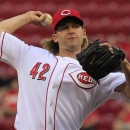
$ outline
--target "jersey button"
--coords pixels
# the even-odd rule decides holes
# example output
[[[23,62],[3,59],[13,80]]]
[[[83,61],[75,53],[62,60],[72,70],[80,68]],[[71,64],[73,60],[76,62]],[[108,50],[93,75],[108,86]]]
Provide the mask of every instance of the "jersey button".
[[[56,86],[53,86],[53,90],[55,87]]]
[[[50,107],[51,106],[54,104],[50,103]]]
[[[52,124],[52,121],[49,121],[49,124]]]

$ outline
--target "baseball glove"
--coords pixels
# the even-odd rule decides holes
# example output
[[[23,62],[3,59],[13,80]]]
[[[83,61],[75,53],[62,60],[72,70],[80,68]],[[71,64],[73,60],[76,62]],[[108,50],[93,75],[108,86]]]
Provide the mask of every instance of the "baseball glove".
[[[113,51],[112,53],[109,48],[106,46],[100,46],[101,42],[102,44],[103,42],[99,40],[97,40],[92,43],[89,44],[88,47],[78,54],[76,55],[77,59],[83,68],[89,75],[99,83],[99,79],[103,78],[119,66],[124,59],[125,58],[125,54],[124,51],[112,45]]]

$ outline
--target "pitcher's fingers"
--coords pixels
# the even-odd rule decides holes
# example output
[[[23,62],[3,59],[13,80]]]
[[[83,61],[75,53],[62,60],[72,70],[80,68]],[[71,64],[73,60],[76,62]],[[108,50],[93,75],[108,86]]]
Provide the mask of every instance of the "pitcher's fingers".
[[[113,55],[114,53],[113,46],[107,42],[100,44],[100,46],[107,46],[109,50],[110,50]]]
[[[39,18],[39,20],[40,22],[44,21],[45,17],[46,19],[47,14],[45,13],[46,14],[42,14]]]
[[[100,46],[106,46],[111,47],[112,45],[108,43],[110,42],[103,42],[105,43],[101,43]]]
[[[43,12],[39,11],[35,11],[36,14],[40,16],[40,15],[45,14]]]

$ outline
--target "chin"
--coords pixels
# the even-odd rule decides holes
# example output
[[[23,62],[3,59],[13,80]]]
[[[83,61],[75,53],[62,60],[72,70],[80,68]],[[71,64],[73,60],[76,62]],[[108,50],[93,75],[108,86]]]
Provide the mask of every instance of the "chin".
[[[77,45],[70,45],[69,48],[73,50],[75,50],[77,47]]]

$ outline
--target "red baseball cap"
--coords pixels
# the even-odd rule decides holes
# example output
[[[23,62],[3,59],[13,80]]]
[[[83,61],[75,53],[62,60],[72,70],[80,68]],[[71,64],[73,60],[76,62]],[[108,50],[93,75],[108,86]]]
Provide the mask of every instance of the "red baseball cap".
[[[56,26],[62,19],[63,19],[67,17],[74,17],[78,19],[81,23],[82,26],[84,24],[82,20],[79,12],[75,10],[71,9],[62,9],[60,10],[56,13],[54,14],[53,19],[53,24],[52,22],[54,31]]]

